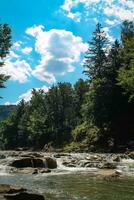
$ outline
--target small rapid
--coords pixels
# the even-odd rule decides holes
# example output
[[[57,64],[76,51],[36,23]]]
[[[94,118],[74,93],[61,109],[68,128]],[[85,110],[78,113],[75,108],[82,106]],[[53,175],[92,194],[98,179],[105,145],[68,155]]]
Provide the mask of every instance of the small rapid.
[[[0,152],[4,156],[0,156],[0,184],[14,184],[28,189],[34,191],[41,193],[46,197],[46,200],[105,200],[134,200],[134,159],[130,158],[126,155],[108,154],[88,154],[82,153],[74,154],[72,153],[68,154],[46,153],[40,152],[36,153],[30,152]],[[50,161],[56,160],[57,168],[51,169],[51,173],[43,173],[33,174],[31,173],[34,168],[25,168],[24,173],[18,169],[11,166],[14,161],[27,158],[37,158],[37,160],[43,159],[43,167],[45,170],[48,166],[48,163],[46,157],[52,158]],[[118,172],[122,172],[122,176],[118,178],[108,179],[105,178],[111,169],[100,169],[96,166],[103,167],[102,163],[103,164],[107,164],[107,167],[115,167],[114,164],[117,164],[116,168],[111,171],[118,170]],[[31,163],[32,167],[36,163]],[[100,172],[102,173],[100,177]],[[26,172],[29,170],[29,173]]]

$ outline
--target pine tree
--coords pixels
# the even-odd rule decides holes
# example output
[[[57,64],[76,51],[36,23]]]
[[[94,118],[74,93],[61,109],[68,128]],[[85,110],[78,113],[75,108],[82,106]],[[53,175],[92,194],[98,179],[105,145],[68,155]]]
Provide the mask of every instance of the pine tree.
[[[3,67],[4,65],[3,58],[5,58],[9,52],[9,50],[12,44],[11,43],[11,27],[10,29],[9,25],[5,24],[0,24],[0,67]],[[9,78],[9,76],[5,76],[5,75],[0,73],[0,88],[6,87],[4,86],[4,82],[8,80]]]
[[[102,28],[101,24],[98,23],[96,26],[96,29],[94,33],[93,32],[93,37],[91,42],[89,42],[89,48],[85,55],[85,60],[84,65],[85,69],[84,73],[89,76],[90,79],[99,78],[101,78],[103,75],[103,69],[107,59],[106,56],[107,48],[106,48],[108,43],[104,30]]]

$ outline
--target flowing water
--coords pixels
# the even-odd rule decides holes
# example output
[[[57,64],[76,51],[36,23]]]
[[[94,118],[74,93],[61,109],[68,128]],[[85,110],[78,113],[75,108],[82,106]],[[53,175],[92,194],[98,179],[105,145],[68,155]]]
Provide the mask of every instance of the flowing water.
[[[4,184],[11,184],[21,186],[28,189],[33,191],[37,191],[44,194],[47,200],[134,200],[134,177],[128,176],[118,179],[109,180],[99,179],[91,175],[97,170],[94,168],[90,169],[76,168],[63,168],[59,158],[58,163],[58,169],[54,170],[49,174],[44,174],[32,175],[28,174],[24,175],[20,174],[12,174],[8,173],[8,168],[6,168],[4,162],[0,166],[0,183]],[[46,163],[43,164],[46,165]]]
[[[10,176],[0,176],[0,183],[14,184],[25,187],[31,190],[37,191],[43,193],[46,197],[47,200],[101,200],[133,200],[134,198],[134,179],[128,178],[130,179],[123,179],[113,180],[108,182],[103,180],[99,180],[89,177],[91,176],[87,173],[76,174],[71,174],[49,175],[45,176],[41,175],[41,176],[20,175]]]

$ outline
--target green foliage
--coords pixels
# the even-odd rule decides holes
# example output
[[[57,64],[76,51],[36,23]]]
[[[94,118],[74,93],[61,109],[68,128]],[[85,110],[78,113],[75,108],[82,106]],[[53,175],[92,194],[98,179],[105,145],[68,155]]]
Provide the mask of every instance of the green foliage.
[[[24,146],[31,147],[34,149],[40,149],[44,147],[44,145],[50,142],[53,142],[53,145],[61,147],[65,144],[69,142],[71,138],[71,132],[74,128],[80,119],[80,111],[81,105],[84,100],[84,96],[87,89],[87,81],[79,80],[74,87],[69,83],[59,83],[51,88],[49,90],[46,94],[43,90],[36,91],[34,88],[32,92],[32,97],[30,101],[26,103],[22,100],[17,106],[16,111],[6,120],[2,124],[2,128],[0,128],[0,136],[6,149],[13,148],[22,147]],[[77,116],[79,112],[79,116]],[[77,106],[76,101],[78,104]]]
[[[123,51],[124,61],[124,67],[119,70],[118,79],[119,85],[124,89],[124,93],[128,95],[129,95],[129,101],[133,101],[134,99],[134,25],[133,23],[129,23],[125,22],[125,26],[126,25],[123,30],[122,36],[124,40],[123,41],[124,47]],[[129,25],[131,28],[131,34],[129,34],[128,27]],[[128,36],[130,37],[127,37]]]
[[[83,66],[88,69],[84,72],[90,77],[90,84],[89,91],[86,97],[85,102],[82,106],[83,115],[85,120],[92,123],[93,125],[98,127],[101,134],[101,141],[102,139],[104,144],[109,137],[114,138],[117,144],[114,144],[116,147],[119,142],[125,142],[130,139],[128,132],[131,132],[128,123],[130,112],[132,113],[133,108],[134,104],[128,104],[128,96],[124,96],[123,87],[130,94],[130,98],[132,98],[133,90],[133,49],[134,45],[132,39],[134,36],[133,26],[131,22],[124,22],[122,30],[122,45],[116,40],[109,52],[106,52],[105,49],[107,49],[106,45],[108,44],[105,35],[102,30],[100,24],[97,25],[96,30],[93,35],[93,42],[89,43],[89,49],[85,56],[85,65]],[[129,129],[126,131],[127,127]],[[129,42],[131,38],[131,42]]]
[[[11,43],[11,29],[8,24],[0,24],[0,59],[1,59],[0,63],[0,67],[4,67],[2,66],[4,65],[3,58],[5,58],[9,52],[9,50],[12,44]],[[4,82],[8,80],[9,78],[9,76],[6,76],[2,74],[0,74],[0,88],[6,87],[4,86]]]
[[[87,142],[91,142],[96,136],[97,138],[98,131],[97,127],[95,127],[91,124],[87,122],[83,122],[83,123],[75,127],[75,128],[72,132],[73,141],[76,142],[80,142],[84,140],[87,140]]]
[[[101,24],[98,23],[96,26],[96,29],[94,33],[93,32],[93,37],[91,42],[89,42],[89,48],[87,52],[86,53],[85,57],[85,61],[84,65],[85,69],[84,73],[88,75],[90,79],[101,78],[103,75],[103,70],[105,63],[107,59],[106,57],[107,47],[106,49],[107,44],[107,40],[106,35],[102,28]]]

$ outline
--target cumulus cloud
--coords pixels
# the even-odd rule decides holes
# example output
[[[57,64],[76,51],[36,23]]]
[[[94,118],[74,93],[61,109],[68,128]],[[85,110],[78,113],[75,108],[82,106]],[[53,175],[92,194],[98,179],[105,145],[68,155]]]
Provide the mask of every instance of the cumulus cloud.
[[[4,63],[4,65],[5,66],[1,67],[1,73],[10,76],[10,80],[14,81],[18,81],[19,83],[23,83],[27,82],[29,77],[30,77],[32,73],[32,69],[30,65],[27,60],[23,58],[23,54],[28,54],[33,50],[31,49],[33,48],[29,47],[22,48],[23,43],[21,42],[23,41],[16,41],[18,42],[14,42],[9,53],[6,58],[3,59]]]
[[[32,51],[32,47],[26,47],[22,49],[22,53],[26,54],[30,54]]]
[[[43,25],[38,25],[40,26],[35,26],[31,27],[26,30],[26,33],[34,37],[35,39],[35,51],[39,54],[41,58],[39,63],[33,71],[32,74],[37,78],[42,81],[47,81],[45,82],[51,83],[56,81],[55,76],[58,75],[63,75],[68,72],[73,72],[75,68],[74,69],[74,64],[80,60],[81,53],[86,51],[88,45],[85,43],[83,43],[82,38],[77,36],[73,35],[73,33],[65,30],[52,29],[48,31],[45,31]]]
[[[12,61],[9,59],[8,58],[5,62],[5,64],[1,69],[1,73],[3,73],[3,74],[11,76],[10,79],[14,81],[19,81],[20,83],[24,83],[28,81],[28,77],[29,77],[32,71],[31,67],[30,66],[25,60],[21,60],[17,59],[16,61]]]

